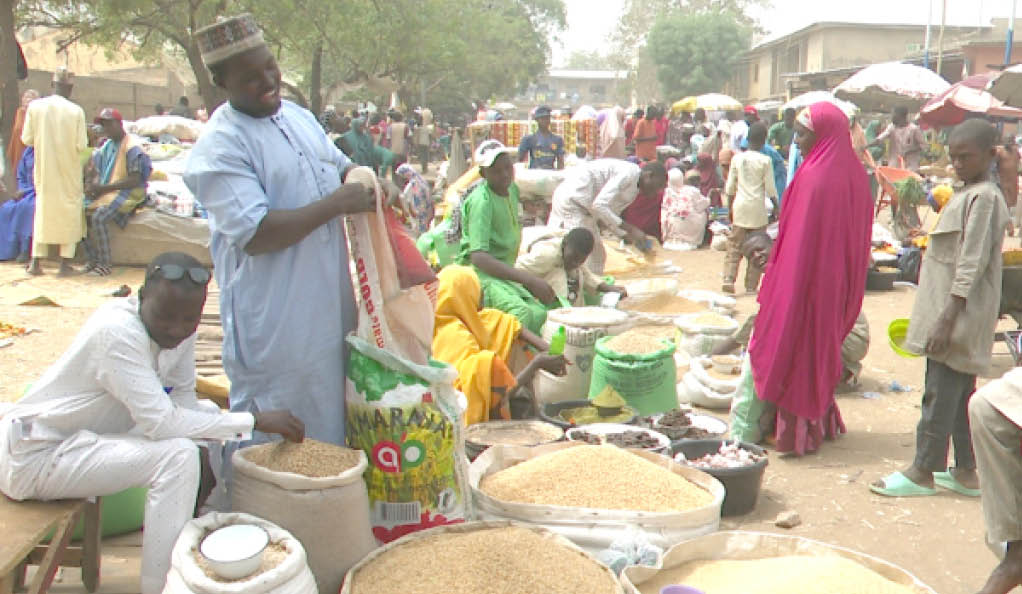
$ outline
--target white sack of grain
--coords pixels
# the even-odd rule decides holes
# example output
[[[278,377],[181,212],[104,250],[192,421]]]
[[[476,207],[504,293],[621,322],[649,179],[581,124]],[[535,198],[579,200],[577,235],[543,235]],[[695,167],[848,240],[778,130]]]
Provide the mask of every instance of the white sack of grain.
[[[302,545],[292,534],[269,521],[243,513],[210,513],[187,523],[180,533],[172,552],[171,564],[163,594],[317,594],[316,582],[307,564],[306,553]],[[287,550],[287,555],[277,566],[242,580],[228,582],[210,578],[196,560],[196,550],[205,536],[216,529],[234,524],[249,524],[261,527],[269,534],[271,544],[280,544]]]
[[[685,351],[694,356],[709,356],[716,347],[725,342],[738,330],[739,326],[738,322],[723,314],[711,311],[683,315],[676,318],[675,322],[681,332],[678,348]]]
[[[737,390],[741,380],[741,375],[728,376],[730,379],[723,379],[719,373],[714,370],[710,357],[695,357],[690,360],[690,370],[698,381],[704,386],[723,397],[725,396],[730,397]]]
[[[700,303],[704,303],[710,309],[726,315],[732,315],[737,306],[737,301],[732,297],[711,291],[696,289],[682,289],[678,294],[686,299]]]
[[[909,594],[936,594],[935,590],[927,586],[909,572],[895,565],[872,556],[822,542],[795,536],[743,531],[726,531],[707,535],[678,544],[666,552],[656,567],[631,566],[625,569],[620,579],[628,594],[647,594],[652,591],[657,591],[658,574],[677,568],[689,562],[704,560],[746,560],[788,556],[837,557],[850,560],[904,588]],[[750,580],[748,587],[741,589],[744,594],[756,594],[756,576],[745,575],[738,578]],[[807,587],[793,584],[792,589],[783,591],[803,594],[818,594]],[[820,584],[823,588],[818,593],[834,594],[835,588]],[[854,589],[855,584],[846,584],[852,586],[851,592],[864,591]]]
[[[203,123],[193,119],[176,116],[151,116],[138,119],[132,123],[128,123],[127,131],[141,136],[152,137],[158,137],[163,134],[169,134],[183,141],[194,142],[201,136],[204,127]]]
[[[594,554],[609,547],[615,540],[629,534],[633,527],[645,534],[651,544],[665,548],[687,539],[717,531],[720,523],[720,508],[724,494],[724,486],[713,477],[701,471],[674,463],[670,458],[655,454],[631,449],[634,454],[668,469],[709,492],[713,499],[708,505],[687,511],[669,512],[650,512],[611,510],[518,503],[497,500],[480,490],[480,483],[484,477],[534,457],[568,448],[586,446],[578,442],[560,442],[534,447],[494,446],[482,453],[470,466],[469,475],[477,517],[481,520],[509,520],[546,528],[567,538],[584,549]]]
[[[677,385],[677,395],[680,404],[689,404],[715,410],[721,410],[730,409],[732,400],[736,392],[718,392],[708,387],[701,382],[692,371],[688,371]]]
[[[337,592],[346,571],[376,546],[370,523],[368,493],[362,476],[367,467],[366,455],[360,451],[357,465],[334,476],[311,477],[289,472],[275,472],[252,462],[245,457],[246,448],[236,450],[232,458],[234,471],[231,492],[233,510],[264,518],[286,529],[303,543],[320,592]]]
[[[493,594],[557,594],[568,593],[593,594],[624,594],[622,587],[609,568],[565,538],[543,528],[504,521],[475,521],[414,532],[375,550],[349,571],[339,594],[360,594],[397,591],[419,594]],[[476,540],[469,546],[464,540]],[[492,543],[497,532],[496,540],[501,544]],[[458,550],[459,545],[469,550]],[[487,546],[497,550],[486,551]]]

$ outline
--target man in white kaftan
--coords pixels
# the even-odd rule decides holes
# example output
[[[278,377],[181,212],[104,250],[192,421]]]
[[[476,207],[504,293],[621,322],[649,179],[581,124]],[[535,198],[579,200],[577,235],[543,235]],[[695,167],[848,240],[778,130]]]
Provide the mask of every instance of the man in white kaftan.
[[[195,334],[205,300],[209,272],[192,257],[177,252],[159,255],[149,266],[140,296],[107,301],[89,318],[67,351],[51,366],[18,403],[0,409],[0,492],[16,500],[79,498],[110,495],[132,487],[148,487],[144,524],[141,582],[141,594],[158,594],[163,588],[173,546],[182,527],[193,515],[199,490],[201,465],[197,440],[238,440],[247,438],[254,429],[280,434],[301,442],[304,430],[301,421],[281,410],[258,413],[223,413],[214,405],[201,406],[195,394]]]

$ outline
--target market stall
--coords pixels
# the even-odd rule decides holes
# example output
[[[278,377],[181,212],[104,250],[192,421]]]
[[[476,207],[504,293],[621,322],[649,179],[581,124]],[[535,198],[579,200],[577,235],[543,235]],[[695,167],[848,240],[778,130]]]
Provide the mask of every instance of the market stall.
[[[473,149],[486,139],[495,139],[507,146],[515,147],[519,146],[523,137],[537,131],[537,123],[533,120],[504,120],[492,122],[473,121],[468,127],[469,140]],[[585,148],[587,155],[597,155],[598,126],[595,119],[576,119],[572,120],[554,119],[551,123],[551,131],[555,134],[563,137],[565,142],[565,150],[567,154],[574,154],[579,147]]]

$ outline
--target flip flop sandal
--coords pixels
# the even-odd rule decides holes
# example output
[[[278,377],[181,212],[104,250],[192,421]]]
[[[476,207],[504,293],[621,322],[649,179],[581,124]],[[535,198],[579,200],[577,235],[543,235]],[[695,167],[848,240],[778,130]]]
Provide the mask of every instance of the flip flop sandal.
[[[935,484],[941,487],[969,497],[979,497],[981,493],[980,489],[972,489],[963,485],[954,478],[950,470],[943,472],[937,472],[933,473]]]
[[[871,491],[877,494],[890,497],[912,497],[931,496],[937,494],[937,490],[933,488],[928,488],[920,486],[910,480],[901,472],[895,472],[882,479],[884,487],[880,487],[871,484],[869,487]]]

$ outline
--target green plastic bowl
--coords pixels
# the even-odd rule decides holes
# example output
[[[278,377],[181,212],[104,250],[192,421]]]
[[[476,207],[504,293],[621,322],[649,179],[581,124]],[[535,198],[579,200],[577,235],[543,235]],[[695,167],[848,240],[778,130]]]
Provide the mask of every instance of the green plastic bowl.
[[[911,320],[903,318],[893,320],[889,325],[887,331],[890,346],[895,353],[906,358],[916,358],[920,356],[907,350],[903,346],[907,333],[910,321]]]

